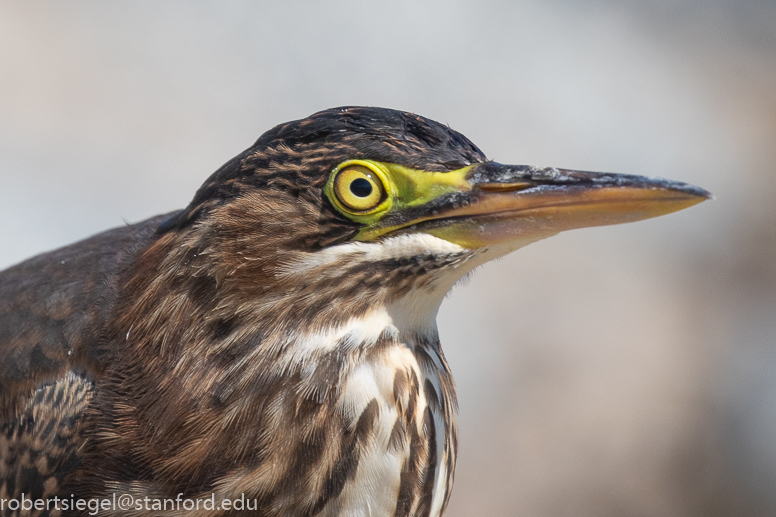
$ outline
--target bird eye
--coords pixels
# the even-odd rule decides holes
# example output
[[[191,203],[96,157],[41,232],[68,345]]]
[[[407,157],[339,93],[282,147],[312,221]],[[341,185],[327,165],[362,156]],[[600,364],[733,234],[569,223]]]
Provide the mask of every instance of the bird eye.
[[[356,165],[345,168],[338,172],[334,180],[333,189],[335,194],[344,207],[352,210],[361,212],[370,210],[378,206],[385,196],[385,190],[381,180],[372,170],[364,166]]]

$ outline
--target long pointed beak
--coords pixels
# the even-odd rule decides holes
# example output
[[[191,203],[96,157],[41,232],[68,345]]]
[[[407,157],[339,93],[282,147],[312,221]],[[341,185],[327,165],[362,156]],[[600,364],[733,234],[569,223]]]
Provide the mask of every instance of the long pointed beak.
[[[625,223],[660,216],[692,206],[712,197],[706,190],[684,183],[640,176],[506,165],[490,162],[471,169],[465,178],[471,188],[436,200],[433,216],[424,218],[414,228],[470,248],[522,239],[533,240],[571,229]]]

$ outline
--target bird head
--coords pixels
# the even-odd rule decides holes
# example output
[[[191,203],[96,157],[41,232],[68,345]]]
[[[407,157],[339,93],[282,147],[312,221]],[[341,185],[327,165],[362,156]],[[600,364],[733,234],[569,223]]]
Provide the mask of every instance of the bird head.
[[[491,161],[466,137],[444,125],[410,113],[381,108],[345,107],[322,111],[307,118],[280,125],[263,134],[253,146],[223,166],[204,183],[188,208],[162,225],[159,232],[186,235],[187,263],[208,262],[200,269],[214,276],[223,295],[242,297],[231,306],[249,307],[248,299],[260,300],[276,314],[308,313],[311,319],[320,314],[328,325],[336,313],[362,313],[377,304],[387,304],[414,292],[413,303],[403,305],[404,318],[420,312],[436,314],[436,308],[453,284],[478,265],[527,244],[570,229],[635,221],[678,211],[709,198],[707,191],[683,183],[646,177],[505,164]]]

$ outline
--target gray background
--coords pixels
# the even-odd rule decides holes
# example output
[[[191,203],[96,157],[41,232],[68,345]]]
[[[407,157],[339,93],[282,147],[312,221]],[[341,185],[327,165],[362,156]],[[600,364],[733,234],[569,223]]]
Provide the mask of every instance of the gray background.
[[[716,193],[717,200],[671,216],[630,225],[574,231],[534,245],[481,269],[467,285],[457,287],[442,307],[438,324],[460,393],[460,458],[449,516],[765,516],[776,511],[776,3],[756,0],[390,2],[56,2],[0,2],[0,268],[111,227],[184,206],[205,177],[273,125],[329,107],[346,104],[380,105],[416,112],[458,128],[496,161],[663,176],[698,184]]]

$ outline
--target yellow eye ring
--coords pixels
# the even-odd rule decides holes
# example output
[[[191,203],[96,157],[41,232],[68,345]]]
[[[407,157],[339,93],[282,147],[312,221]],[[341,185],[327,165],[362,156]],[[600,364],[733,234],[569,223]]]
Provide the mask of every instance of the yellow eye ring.
[[[364,212],[374,209],[385,199],[386,194],[382,179],[371,169],[363,165],[354,164],[348,166],[337,172],[333,182],[332,189],[338,200],[345,208],[357,212]]]

